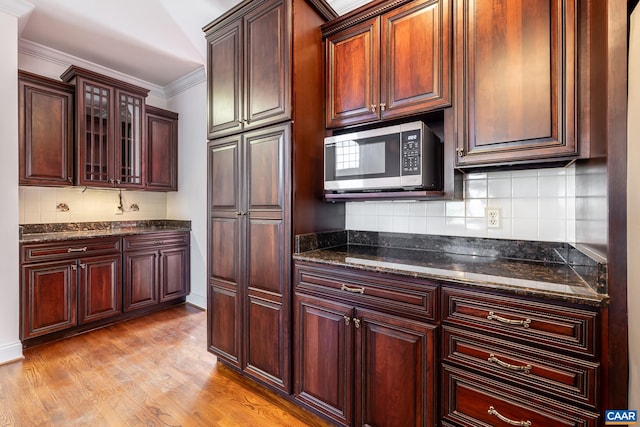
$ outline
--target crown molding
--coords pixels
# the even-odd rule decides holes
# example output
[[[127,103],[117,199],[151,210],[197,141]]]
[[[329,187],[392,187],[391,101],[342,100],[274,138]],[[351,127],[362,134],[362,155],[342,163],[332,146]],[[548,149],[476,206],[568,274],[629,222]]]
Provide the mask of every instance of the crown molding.
[[[151,95],[164,99],[166,99],[165,89],[158,85],[131,76],[92,62],[25,39],[20,38],[18,48],[19,53],[59,65],[65,68],[74,65],[120,80],[149,89]]]
[[[34,5],[28,2],[21,0],[0,0],[0,11],[10,14],[19,18],[24,15],[31,12],[35,7]]]
[[[204,66],[200,66],[199,68],[187,74],[171,83],[164,88],[165,95],[167,99],[177,95],[177,94],[206,81],[206,74]]]

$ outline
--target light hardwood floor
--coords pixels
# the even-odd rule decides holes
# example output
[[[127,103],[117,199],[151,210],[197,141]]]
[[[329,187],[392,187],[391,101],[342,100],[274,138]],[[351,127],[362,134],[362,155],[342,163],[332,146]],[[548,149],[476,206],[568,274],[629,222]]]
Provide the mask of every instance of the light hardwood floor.
[[[216,357],[206,351],[206,313],[188,305],[181,305],[164,311],[64,340],[25,350],[25,360],[0,367],[0,426],[257,426],[328,426],[323,420],[297,407],[278,395],[245,379],[233,371],[216,363]]]

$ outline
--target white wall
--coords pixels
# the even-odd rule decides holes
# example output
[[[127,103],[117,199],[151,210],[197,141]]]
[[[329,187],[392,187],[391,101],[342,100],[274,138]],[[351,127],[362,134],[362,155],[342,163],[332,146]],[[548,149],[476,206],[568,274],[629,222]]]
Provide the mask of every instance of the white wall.
[[[191,293],[186,300],[191,303],[205,309],[207,290],[206,280],[207,228],[206,209],[207,191],[207,163],[206,106],[206,83],[203,79],[202,82],[176,95],[168,100],[168,108],[179,113],[179,174],[178,181],[179,191],[175,193],[169,193],[167,203],[167,214],[169,219],[188,219],[192,220],[191,247]]]
[[[633,172],[640,162],[640,102],[640,38],[640,8],[637,7],[631,18],[629,45],[628,100],[628,168],[629,172],[627,186],[629,190],[627,196],[627,211],[629,220],[627,226],[628,293],[628,307],[635,308],[635,302],[640,301],[640,241],[640,222],[633,220],[635,214],[640,213],[640,194],[637,190],[637,175]],[[629,309],[628,313],[629,335],[630,372],[629,389],[629,409],[640,409],[640,331],[633,326],[640,324],[640,314],[639,310]]]
[[[546,241],[575,242],[575,166],[565,168],[537,169],[503,172],[471,173],[464,176],[464,200],[448,201],[404,202],[400,201],[386,202],[352,202],[346,204],[346,228],[354,230],[398,232],[428,234]],[[486,208],[500,208],[502,220],[501,228],[487,228]]]
[[[17,17],[0,10],[0,86],[0,151],[0,195],[3,205],[0,227],[0,239],[3,243],[0,247],[0,292],[2,296],[0,300],[0,364],[22,357],[22,346],[19,340],[19,304],[18,217],[18,119],[17,68],[17,45],[18,21]]]

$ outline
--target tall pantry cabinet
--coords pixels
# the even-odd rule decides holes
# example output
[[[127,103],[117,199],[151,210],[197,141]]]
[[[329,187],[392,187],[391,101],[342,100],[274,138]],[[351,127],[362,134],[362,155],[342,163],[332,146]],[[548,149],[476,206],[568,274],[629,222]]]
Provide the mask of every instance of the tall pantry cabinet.
[[[241,3],[204,28],[208,44],[208,302],[208,348],[225,364],[260,382],[285,393],[291,393],[291,259],[294,235],[303,233],[344,228],[343,204],[325,204],[322,199],[323,177],[322,164],[324,128],[323,103],[324,96],[323,53],[320,25],[336,15],[323,0],[249,0]]]

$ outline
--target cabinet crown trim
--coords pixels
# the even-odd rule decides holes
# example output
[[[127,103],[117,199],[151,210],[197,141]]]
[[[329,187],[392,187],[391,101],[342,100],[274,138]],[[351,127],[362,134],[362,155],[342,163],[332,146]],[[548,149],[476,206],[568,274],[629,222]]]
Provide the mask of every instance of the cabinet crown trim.
[[[322,33],[322,37],[324,38],[357,24],[387,12],[402,5],[409,3],[414,0],[376,0],[343,16],[333,20],[325,24],[321,27]]]
[[[109,85],[131,92],[141,95],[141,96],[146,97],[151,90],[138,86],[107,76],[73,65],[72,65],[60,76],[63,81],[68,83],[76,77],[81,77],[102,82]]]

